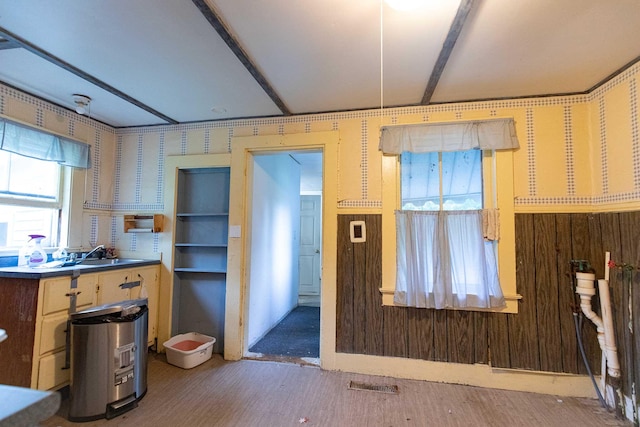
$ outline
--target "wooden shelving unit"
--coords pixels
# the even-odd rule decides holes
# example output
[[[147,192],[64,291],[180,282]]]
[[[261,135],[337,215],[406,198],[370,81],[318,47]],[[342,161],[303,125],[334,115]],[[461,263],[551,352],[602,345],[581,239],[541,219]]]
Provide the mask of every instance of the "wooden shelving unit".
[[[146,215],[142,214],[136,214],[132,215],[124,215],[124,233],[138,233],[142,232],[151,233],[157,233],[162,231],[163,215],[161,214],[150,214]]]

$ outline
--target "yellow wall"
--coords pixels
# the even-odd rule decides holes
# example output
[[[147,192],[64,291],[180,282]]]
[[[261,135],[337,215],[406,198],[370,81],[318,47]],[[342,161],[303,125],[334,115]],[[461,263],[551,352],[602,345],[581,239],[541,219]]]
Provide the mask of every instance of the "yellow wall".
[[[377,148],[380,125],[508,117],[514,117],[521,148],[513,153],[513,175],[507,181],[513,181],[514,212],[584,212],[640,209],[640,145],[638,126],[638,83],[640,68],[639,62],[590,94],[580,95],[386,109],[348,112],[288,117],[118,129],[114,129],[0,84],[0,114],[78,138],[92,145],[95,167],[85,173],[83,223],[76,240],[85,248],[104,242],[121,252],[160,253],[168,249],[161,234],[123,234],[123,214],[139,212],[164,212],[166,207],[164,170],[167,156],[178,156],[231,153],[234,143],[245,137],[281,136],[282,146],[301,140],[295,135],[320,137],[325,131],[338,136],[325,144],[335,144],[332,179],[331,197],[325,201],[334,213],[383,213],[383,158]],[[323,322],[325,334],[330,327],[332,310],[331,290],[335,290],[335,260],[325,260],[329,280],[323,282]],[[332,351],[330,339],[322,352],[327,367],[338,369],[353,369],[359,356],[339,355]],[[376,365],[376,373],[405,376],[403,369],[391,368],[390,362],[384,367]],[[241,275],[242,264],[237,264],[230,277]],[[230,257],[237,255],[230,246]],[[405,375],[416,375],[414,369]]]
[[[139,211],[162,211],[163,195],[161,167],[165,156],[174,155],[229,153],[232,137],[282,135],[335,130],[339,132],[337,202],[338,209],[361,211],[380,211],[382,206],[382,157],[377,148],[380,125],[506,117],[514,117],[521,148],[514,153],[514,212],[581,212],[639,209],[640,205],[640,154],[638,128],[640,96],[636,88],[640,77],[640,64],[637,64],[588,95],[496,101],[387,109],[380,118],[380,110],[361,111],[277,118],[121,129],[114,129],[4,86],[0,86],[1,114],[87,141],[93,146],[94,169],[87,171],[85,187],[85,216],[82,245],[92,246],[95,236],[123,250],[148,250],[145,245],[153,245],[153,241],[131,241],[131,236],[122,235],[121,214]]]

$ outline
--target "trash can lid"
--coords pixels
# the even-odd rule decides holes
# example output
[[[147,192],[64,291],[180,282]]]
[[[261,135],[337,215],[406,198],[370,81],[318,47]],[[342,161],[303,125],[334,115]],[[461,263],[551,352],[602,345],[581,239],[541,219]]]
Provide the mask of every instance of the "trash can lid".
[[[149,299],[143,298],[144,299],[129,300],[93,307],[71,314],[71,320],[86,319],[86,318],[97,317],[105,315],[119,313],[128,308],[134,306],[140,306],[147,305]]]

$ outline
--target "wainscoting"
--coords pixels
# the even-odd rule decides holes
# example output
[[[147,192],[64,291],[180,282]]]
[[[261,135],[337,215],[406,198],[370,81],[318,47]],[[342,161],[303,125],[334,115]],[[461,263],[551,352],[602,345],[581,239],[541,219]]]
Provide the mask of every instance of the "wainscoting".
[[[337,325],[336,350],[345,353],[377,355],[469,364],[489,364],[495,367],[584,374],[586,370],[578,349],[572,309],[576,303],[572,274],[571,260],[589,260],[598,278],[604,278],[605,251],[610,251],[612,260],[637,266],[640,258],[640,212],[592,214],[517,214],[515,220],[516,234],[517,290],[522,295],[518,314],[510,314],[389,307],[381,307],[381,215],[338,215]],[[626,273],[611,269],[610,283],[618,349],[623,374],[622,383],[623,393],[630,397],[634,378],[640,378],[640,349],[640,340],[634,339],[630,327],[640,332],[640,276],[637,269]],[[600,353],[594,325],[586,318],[581,331],[592,370],[597,375],[600,371]],[[366,243],[351,243],[349,239],[349,221],[362,220],[366,222],[367,238]],[[594,298],[594,306],[599,313],[599,302]]]

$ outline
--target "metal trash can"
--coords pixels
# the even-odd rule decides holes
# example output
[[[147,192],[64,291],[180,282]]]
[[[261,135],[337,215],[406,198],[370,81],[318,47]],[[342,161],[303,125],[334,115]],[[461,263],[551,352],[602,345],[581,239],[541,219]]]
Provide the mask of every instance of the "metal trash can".
[[[70,319],[71,338],[70,361],[71,374],[69,402],[69,421],[88,421],[104,418],[111,419],[137,406],[140,399],[145,395],[147,388],[147,334],[148,316],[147,299],[137,299],[99,306],[71,314]]]

